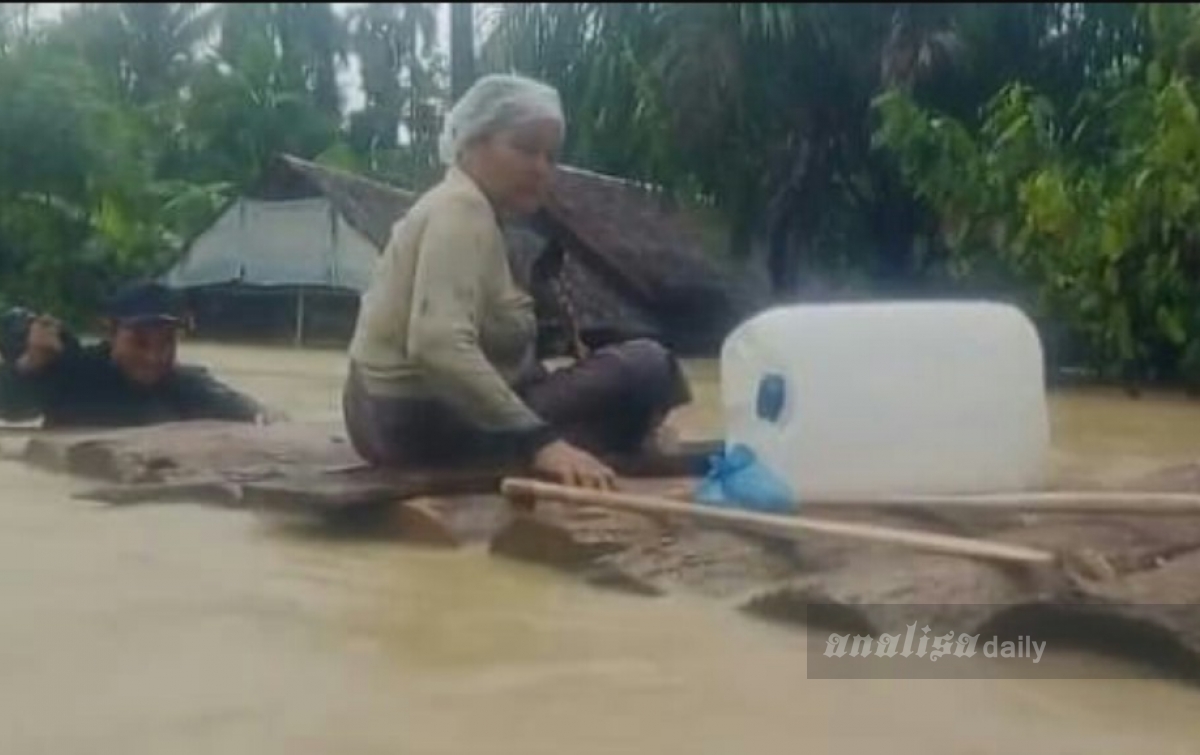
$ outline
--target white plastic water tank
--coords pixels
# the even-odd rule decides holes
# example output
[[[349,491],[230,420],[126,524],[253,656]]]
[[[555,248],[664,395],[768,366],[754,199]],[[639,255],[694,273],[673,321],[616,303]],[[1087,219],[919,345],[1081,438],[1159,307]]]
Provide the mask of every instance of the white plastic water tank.
[[[746,444],[773,471],[788,483],[800,502],[909,494],[969,494],[1033,489],[1043,485],[1050,438],[1041,343],[1032,322],[1016,307],[990,302],[942,301],[795,305],[768,310],[741,324],[725,341],[721,357],[721,385],[727,445]]]

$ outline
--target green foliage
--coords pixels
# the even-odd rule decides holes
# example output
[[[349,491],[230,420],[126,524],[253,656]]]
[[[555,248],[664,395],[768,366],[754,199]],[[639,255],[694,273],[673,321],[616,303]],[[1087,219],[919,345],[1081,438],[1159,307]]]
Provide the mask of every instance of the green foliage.
[[[6,106],[0,116],[0,142],[22,147],[0,152],[0,250],[4,250],[0,278],[10,298],[18,298],[71,315],[82,314],[95,302],[102,286],[116,276],[137,271],[156,228],[143,213],[147,176],[140,155],[139,130],[118,105],[106,100],[99,85],[80,64],[31,47],[0,60],[0,89],[6,93]],[[104,257],[103,249],[111,250],[111,257]]]
[[[143,106],[172,99],[186,82],[192,70],[198,45],[211,36],[215,28],[216,14],[213,8],[199,3],[113,3],[109,4],[82,4],[67,12],[62,22],[52,30],[48,43],[62,54],[74,53],[87,63],[94,77],[106,87],[113,97],[124,103]]]
[[[206,66],[194,78],[191,98],[184,110],[184,150],[198,175],[209,181],[232,180],[239,186],[246,186],[257,178],[274,155],[286,151],[309,159],[329,146],[336,137],[337,124],[333,117],[320,112],[314,101],[297,92],[276,89],[272,84],[278,71],[270,54],[257,55],[265,46],[245,51],[240,67],[234,68],[217,63]]]
[[[284,151],[356,169],[396,168],[400,183],[412,184],[414,172],[428,182],[437,125],[429,104],[438,94],[438,59],[429,48],[437,21],[430,5],[390,4],[370,11],[379,23],[393,23],[405,36],[389,40],[393,46],[422,46],[402,55],[406,76],[394,125],[403,124],[419,138],[376,155],[351,149],[341,133],[345,119],[336,72],[352,46],[347,20],[326,3],[191,4],[81,4],[67,9],[59,21],[39,28],[16,3],[0,8],[0,87],[5,103],[0,110],[0,160],[0,300],[47,309],[81,323],[105,292],[124,278],[160,274],[241,188],[256,180],[272,156]],[[390,73],[369,70],[374,82]]]
[[[1097,366],[1124,378],[1200,381],[1200,255],[1200,93],[1183,50],[1196,38],[1195,8],[1180,8],[1170,23],[1162,23],[1162,7],[1149,8],[1155,53],[1147,63],[1098,80],[1064,113],[1025,85],[1008,85],[989,104],[978,129],[934,113],[895,91],[876,101],[881,121],[876,144],[895,156],[908,185],[936,210],[942,221],[940,238],[953,255],[953,268],[959,276],[970,276],[979,264],[1001,267],[1012,285],[1035,295],[1036,313],[1043,321],[1065,324],[1082,343]]]
[[[874,292],[982,292],[1018,300],[1050,330],[1065,329],[1075,352],[1115,375],[1200,380],[1200,263],[1196,237],[1200,212],[1200,10],[1196,4],[976,3],[525,3],[479,5],[481,70],[518,71],[547,80],[560,90],[569,118],[565,159],[575,165],[659,185],[722,231],[730,254],[763,259],[777,294],[788,298],[819,279]],[[101,292],[122,278],[159,273],[277,153],[288,152],[420,190],[438,179],[437,136],[450,92],[435,3],[373,3],[339,14],[330,3],[77,4],[55,22],[38,24],[26,4],[0,5],[0,164],[0,300],[50,308],[73,319],[88,315]],[[361,73],[363,105],[350,113],[338,76],[353,56]]]

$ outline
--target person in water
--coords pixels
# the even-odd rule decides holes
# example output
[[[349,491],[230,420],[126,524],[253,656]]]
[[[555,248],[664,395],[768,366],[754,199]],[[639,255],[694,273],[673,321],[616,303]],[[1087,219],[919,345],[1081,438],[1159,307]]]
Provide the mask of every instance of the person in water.
[[[515,282],[502,228],[505,221],[537,213],[546,194],[566,127],[557,91],[541,83],[517,76],[495,75],[480,79],[449,112],[440,146],[447,173],[439,184],[423,195],[395,227],[362,300],[349,352],[350,366],[342,402],[348,435],[358,455],[378,466],[436,466],[490,459],[529,464],[534,472],[568,484],[604,488],[613,486],[615,473],[597,457],[607,453],[634,453],[645,446],[670,410],[690,400],[690,391],[673,356],[655,341],[640,339],[609,345],[559,370],[548,372],[536,356],[537,325],[532,297]]]
[[[52,316],[26,316],[19,312],[10,313],[5,339],[8,343],[6,359],[0,366],[0,420],[29,421],[41,417],[43,428],[115,428],[200,419],[258,422],[277,417],[256,401],[213,379],[203,368],[176,364],[176,348],[182,318],[169,291],[156,283],[135,283],[114,294],[105,309],[109,337],[96,345],[82,346]]]

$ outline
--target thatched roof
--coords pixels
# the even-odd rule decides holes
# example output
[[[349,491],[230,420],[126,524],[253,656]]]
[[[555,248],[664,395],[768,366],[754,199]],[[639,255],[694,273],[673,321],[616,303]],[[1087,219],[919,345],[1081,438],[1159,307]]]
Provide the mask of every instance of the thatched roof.
[[[530,224],[508,229],[516,266],[524,268],[555,243],[565,250],[564,272],[582,328],[596,340],[650,335],[686,350],[711,350],[747,310],[747,298],[739,293],[740,287],[707,257],[679,214],[659,195],[622,180],[565,167],[558,170],[545,211]],[[287,199],[318,194],[327,198],[345,219],[381,249],[386,245],[393,226],[415,201],[415,194],[354,174],[282,155],[252,193],[258,199]],[[539,306],[551,313],[544,300]]]
[[[346,221],[381,249],[387,244],[393,224],[416,202],[416,196],[411,192],[353,173],[317,164],[289,155],[281,155],[271,165],[255,187],[246,193],[252,198],[267,200],[296,199],[317,196],[326,197]]]
[[[567,277],[575,284],[583,320],[601,329],[616,328],[614,304],[619,300],[627,311],[635,309],[656,325],[656,335],[680,349],[711,351],[753,305],[748,292],[706,254],[685,216],[664,195],[628,181],[571,168],[559,168],[543,221],[553,235],[563,240],[568,249]]]

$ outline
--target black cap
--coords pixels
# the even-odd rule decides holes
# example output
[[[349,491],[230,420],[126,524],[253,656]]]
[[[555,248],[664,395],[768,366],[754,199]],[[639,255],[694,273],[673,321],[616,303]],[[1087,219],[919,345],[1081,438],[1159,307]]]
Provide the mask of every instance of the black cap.
[[[151,282],[139,282],[127,286],[118,291],[109,299],[106,310],[107,315],[121,325],[174,324],[181,322],[181,311],[177,300],[172,291],[163,285]]]

